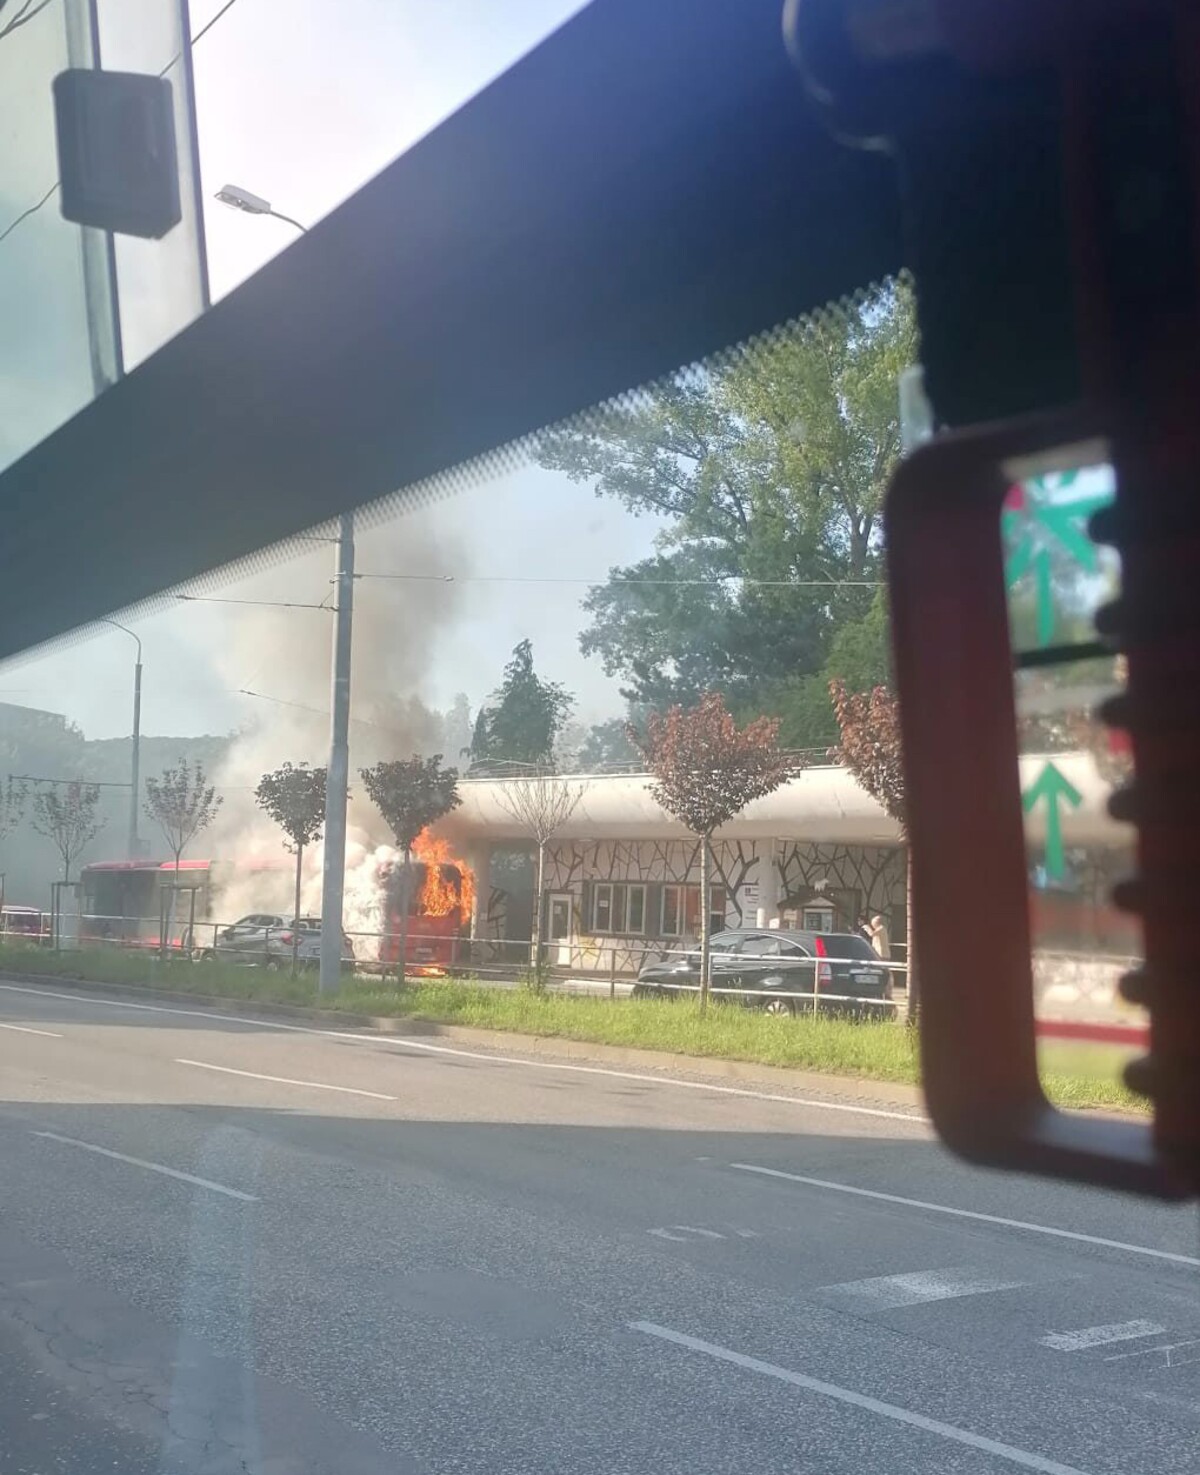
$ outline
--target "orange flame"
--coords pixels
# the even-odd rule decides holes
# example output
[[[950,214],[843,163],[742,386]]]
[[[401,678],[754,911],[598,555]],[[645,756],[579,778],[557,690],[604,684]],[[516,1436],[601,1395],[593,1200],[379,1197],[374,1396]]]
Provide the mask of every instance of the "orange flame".
[[[429,917],[443,917],[456,907],[461,907],[461,916],[465,920],[471,916],[475,893],[475,882],[473,872],[466,862],[454,856],[448,842],[425,829],[417,837],[412,846],[413,858],[425,865],[424,879],[417,901],[417,914]],[[454,866],[461,879],[458,885],[443,872],[444,866]]]

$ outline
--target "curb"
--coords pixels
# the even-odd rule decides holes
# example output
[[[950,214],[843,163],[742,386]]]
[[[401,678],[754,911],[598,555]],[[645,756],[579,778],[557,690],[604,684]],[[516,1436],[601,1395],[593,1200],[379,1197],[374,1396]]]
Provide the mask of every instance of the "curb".
[[[865,1078],[804,1071],[745,1061],[699,1056],[434,1022],[414,1017],[376,1016],[326,1009],[37,974],[3,972],[2,981],[102,995],[131,1002],[147,1001],[190,1005],[250,1018],[283,1019],[336,1027],[370,1030],[382,1035],[431,1039],[483,1047],[499,1054],[516,1052],[571,1061],[585,1061],[643,1071],[783,1087],[795,1092],[807,1091],[854,1104],[913,1109],[915,1121],[925,1121],[923,1096],[919,1087]]]

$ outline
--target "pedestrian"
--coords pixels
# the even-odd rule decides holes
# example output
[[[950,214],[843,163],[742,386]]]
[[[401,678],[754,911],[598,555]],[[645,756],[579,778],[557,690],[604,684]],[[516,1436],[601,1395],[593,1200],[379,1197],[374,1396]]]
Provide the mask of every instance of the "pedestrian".
[[[871,934],[870,919],[868,914],[864,912],[859,917],[856,930],[859,935],[869,942],[871,941]]]
[[[871,919],[867,933],[868,940],[879,957],[885,960],[890,959],[890,938],[885,919],[882,914],[876,914]]]

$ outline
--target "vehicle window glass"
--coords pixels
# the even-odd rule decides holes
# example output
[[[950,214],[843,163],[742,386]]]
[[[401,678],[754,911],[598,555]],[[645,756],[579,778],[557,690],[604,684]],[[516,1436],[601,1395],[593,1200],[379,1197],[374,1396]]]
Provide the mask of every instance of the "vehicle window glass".
[[[776,940],[779,956],[801,958],[809,956],[808,951],[800,944],[791,939],[781,938]]]
[[[827,934],[822,939],[826,955],[836,959],[865,959],[877,961],[878,956],[866,939],[848,934]]]
[[[753,959],[777,958],[780,952],[779,939],[775,937],[760,934],[747,939],[744,943],[741,950],[743,955]]]

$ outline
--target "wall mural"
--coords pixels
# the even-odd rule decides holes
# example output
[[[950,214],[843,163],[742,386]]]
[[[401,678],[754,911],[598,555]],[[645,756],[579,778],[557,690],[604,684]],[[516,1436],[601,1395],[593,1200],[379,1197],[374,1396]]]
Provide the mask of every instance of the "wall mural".
[[[906,914],[906,881],[904,851],[900,848],[847,846],[842,844],[816,844],[784,841],[777,854],[780,873],[780,912],[797,911],[821,898],[833,903],[835,930],[854,930],[862,913],[882,913],[888,920],[893,942],[904,941]]]

